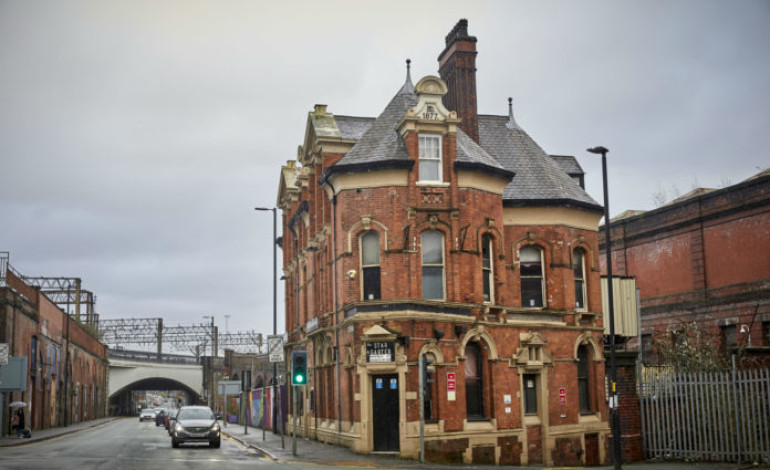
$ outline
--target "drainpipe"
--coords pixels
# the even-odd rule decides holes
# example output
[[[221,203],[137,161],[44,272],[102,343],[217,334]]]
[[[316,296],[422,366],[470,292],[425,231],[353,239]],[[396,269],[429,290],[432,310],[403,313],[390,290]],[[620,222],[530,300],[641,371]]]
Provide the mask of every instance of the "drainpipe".
[[[69,326],[70,322],[69,313],[65,312],[64,317],[66,323],[65,328],[65,339],[64,364],[63,363],[64,371],[63,375],[64,379],[64,392],[63,415],[63,426],[67,428],[68,424],[69,398],[69,383],[70,379],[69,374],[70,352]]]
[[[337,223],[336,213],[337,199],[336,190],[328,179],[324,182],[331,187],[332,191],[332,244],[333,266],[333,302],[334,310],[333,314],[335,327],[335,344],[336,348],[335,363],[336,384],[337,394],[337,410],[338,446],[341,442],[341,387],[340,358],[341,350],[339,342],[339,329],[338,308],[337,283],[337,261],[336,250],[337,238],[336,221]]]

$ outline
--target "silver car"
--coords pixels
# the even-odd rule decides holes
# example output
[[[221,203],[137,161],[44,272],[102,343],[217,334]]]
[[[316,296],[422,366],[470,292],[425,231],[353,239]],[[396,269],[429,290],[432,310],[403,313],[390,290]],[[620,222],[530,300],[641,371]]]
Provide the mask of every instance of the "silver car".
[[[209,446],[215,448],[219,448],[221,443],[221,437],[220,426],[214,413],[208,406],[184,406],[178,411],[171,436],[172,440],[172,447],[177,448],[181,444],[193,442],[208,442]]]
[[[146,408],[141,411],[139,419],[141,423],[143,421],[146,419],[149,420],[155,420],[156,414],[156,410],[152,408]]]

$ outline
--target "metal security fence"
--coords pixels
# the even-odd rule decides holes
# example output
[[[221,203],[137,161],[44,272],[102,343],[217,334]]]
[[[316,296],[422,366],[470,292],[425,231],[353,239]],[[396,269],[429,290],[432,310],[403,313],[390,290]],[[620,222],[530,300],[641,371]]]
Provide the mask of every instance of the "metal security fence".
[[[770,369],[738,370],[716,373],[688,373],[676,372],[668,368],[645,368],[639,376],[639,396],[646,458],[674,459],[696,461],[747,462],[770,462]]]

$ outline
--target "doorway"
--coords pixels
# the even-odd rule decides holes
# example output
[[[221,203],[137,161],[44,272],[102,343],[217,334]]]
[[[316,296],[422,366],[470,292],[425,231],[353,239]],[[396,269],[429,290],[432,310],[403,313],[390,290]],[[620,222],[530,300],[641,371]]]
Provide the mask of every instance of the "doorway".
[[[374,451],[385,452],[400,452],[399,433],[399,421],[400,417],[399,402],[399,384],[397,375],[378,375],[372,376],[372,395]]]

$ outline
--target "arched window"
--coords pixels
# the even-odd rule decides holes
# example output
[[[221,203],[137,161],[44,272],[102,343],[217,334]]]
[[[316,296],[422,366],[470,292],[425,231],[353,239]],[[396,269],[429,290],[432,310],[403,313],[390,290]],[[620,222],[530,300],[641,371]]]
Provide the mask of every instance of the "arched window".
[[[542,251],[539,247],[533,246],[527,246],[520,249],[520,263],[521,295],[522,307],[544,307],[544,281]]]
[[[466,412],[468,418],[484,418],[483,395],[482,358],[481,350],[478,343],[467,343],[465,350],[465,381],[466,403]]]
[[[590,390],[590,352],[588,346],[584,345],[578,346],[577,355],[578,360],[577,369],[579,400],[580,413],[592,413]]]
[[[585,279],[585,251],[579,248],[573,251],[573,266],[575,289],[575,300],[576,310],[587,310],[587,300]]]
[[[33,376],[36,374],[37,366],[37,358],[38,354],[37,349],[37,336],[31,336],[30,351],[29,357],[31,358],[29,366],[31,373]]]
[[[380,283],[380,257],[379,234],[373,231],[369,231],[361,237],[361,250],[362,290],[364,300],[376,300],[381,298]]]
[[[423,233],[421,239],[422,261],[422,289],[423,299],[434,300],[444,300],[444,249],[443,236],[440,232],[434,231],[428,231]]]
[[[494,302],[494,285],[493,262],[493,252],[492,239],[488,234],[484,234],[481,241],[482,249],[482,266],[483,288],[483,302]]]
[[[425,353],[423,356],[423,381],[423,393],[424,415],[425,421],[436,422],[438,418],[438,412],[437,407],[438,401],[438,388],[435,382],[436,378],[436,368],[435,364],[436,360],[435,355],[431,353]]]

